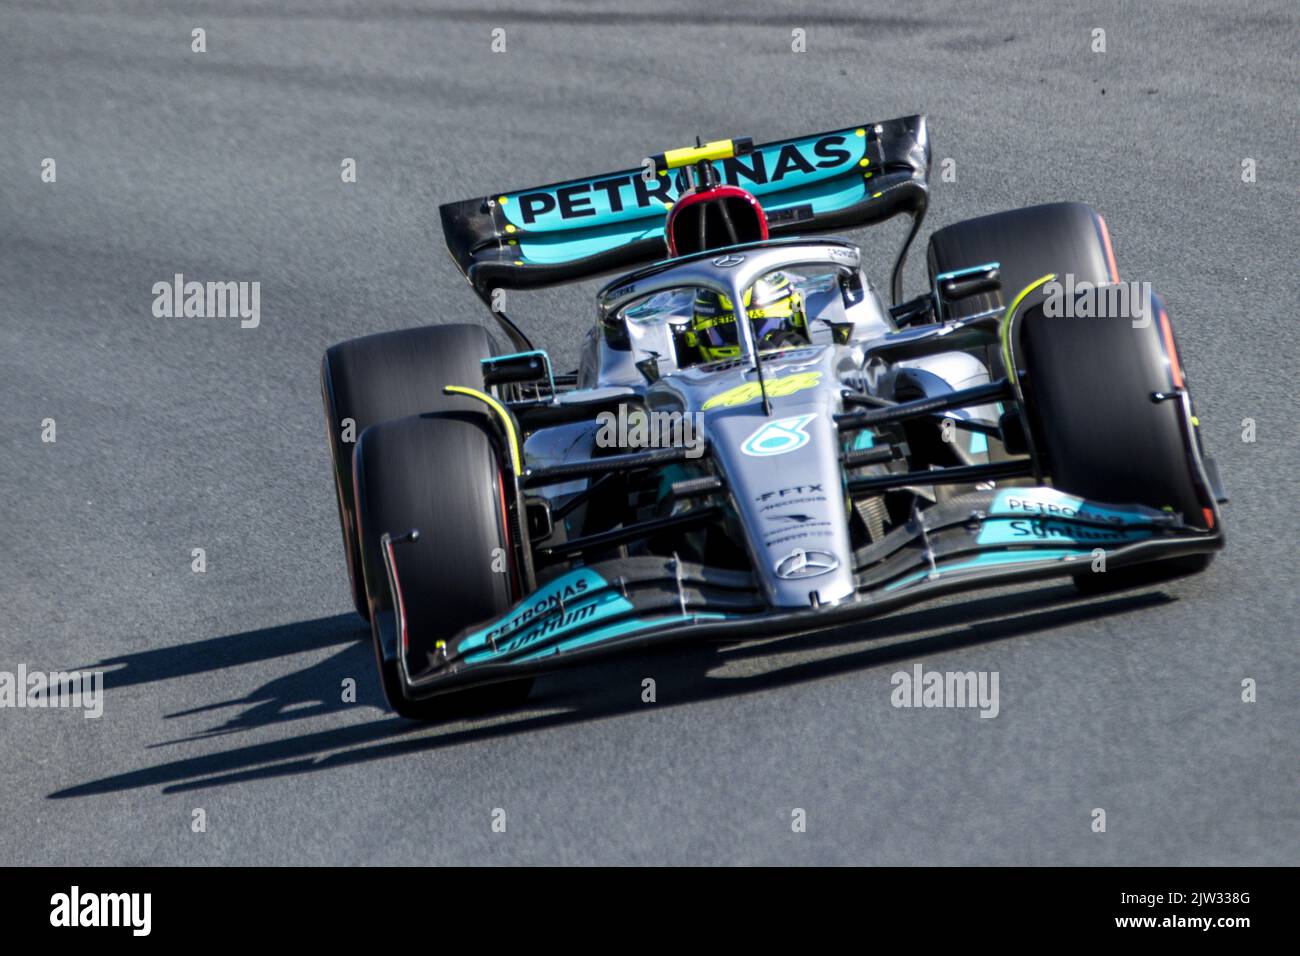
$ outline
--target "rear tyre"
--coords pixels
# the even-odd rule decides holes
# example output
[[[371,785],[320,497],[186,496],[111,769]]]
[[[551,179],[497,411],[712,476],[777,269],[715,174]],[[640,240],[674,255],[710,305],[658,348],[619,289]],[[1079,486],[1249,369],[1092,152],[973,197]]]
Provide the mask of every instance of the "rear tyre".
[[[936,231],[930,238],[928,257],[930,277],[994,262],[1000,263],[1001,291],[968,297],[956,304],[954,316],[975,314],[1010,302],[1022,289],[1046,273],[1055,273],[1063,279],[1067,273],[1073,274],[1075,282],[1110,283],[1119,281],[1104,220],[1091,207],[1081,203],[1054,203],[997,213],[963,221]]]
[[[408,658],[416,672],[426,666],[439,640],[448,639],[467,626],[497,616],[509,608],[512,598],[511,550],[503,474],[486,417],[478,411],[409,417],[372,426],[363,433],[355,455],[355,492],[364,583],[381,682],[388,703],[401,716],[422,720],[439,719],[487,709],[498,709],[521,702],[531,689],[532,679],[495,684],[420,701],[411,701],[402,695],[393,596],[381,552],[381,537],[386,531],[395,537],[417,528],[419,539],[394,545],[410,648]]]
[[[991,263],[999,263],[1001,289],[968,297],[946,305],[945,318],[952,319],[987,312],[1010,303],[1021,290],[1046,273],[1073,274],[1076,282],[1105,283],[1118,281],[1106,226],[1100,215],[1083,203],[1054,203],[1000,212],[960,222],[936,231],[929,240],[928,261],[932,287],[936,276]],[[1013,415],[1009,424],[1015,428],[1001,440],[988,442],[988,460],[1001,461],[1024,452],[1018,418]],[[981,357],[995,378],[1003,365],[997,347],[989,347]]]
[[[354,450],[358,439],[369,425],[417,414],[453,410],[475,410],[476,402],[463,397],[443,395],[442,386],[453,384],[482,389],[481,360],[495,351],[485,330],[476,325],[460,324],[416,328],[370,335],[329,347],[322,361],[321,382],[338,509],[354,605],[361,617],[370,619],[360,561],[352,480]]]

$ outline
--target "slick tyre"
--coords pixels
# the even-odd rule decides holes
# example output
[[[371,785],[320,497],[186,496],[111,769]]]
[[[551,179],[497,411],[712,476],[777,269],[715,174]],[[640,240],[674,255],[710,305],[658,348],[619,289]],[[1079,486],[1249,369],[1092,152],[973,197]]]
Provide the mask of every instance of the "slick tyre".
[[[393,545],[408,646],[407,657],[412,674],[424,669],[437,652],[437,641],[451,638],[463,628],[504,613],[517,595],[504,474],[488,419],[479,411],[412,416],[371,426],[362,435],[355,454],[354,480],[362,569],[381,684],[388,703],[402,717],[429,720],[506,707],[523,701],[531,687],[531,679],[495,684],[420,701],[405,697],[399,673],[400,636],[395,626],[396,596],[392,591],[381,551],[381,537],[386,531],[395,538],[417,529],[419,538]]]
[[[1075,282],[1112,283],[1119,281],[1108,232],[1102,217],[1083,203],[1053,203],[992,214],[960,222],[936,231],[930,238],[928,257],[930,277],[994,262],[999,264],[1001,291],[973,296],[958,303],[957,315],[975,314],[1011,302],[1018,293],[1036,279],[1048,273],[1073,274]]]
[[[1048,319],[1032,298],[1026,302],[1021,334],[1029,376],[1030,424],[1039,451],[1047,457],[1049,474],[1056,488],[1098,500],[1175,508],[1197,525],[1209,520],[1207,492],[1201,489],[1189,448],[1198,440],[1178,401],[1152,403],[1152,392],[1172,389],[1171,368],[1182,372],[1168,319],[1161,307],[1146,329],[1135,329],[1130,319]],[[968,315],[1007,305],[1034,280],[1051,273],[1096,286],[1118,283],[1119,275],[1106,223],[1096,211],[1083,203],[1055,203],[1007,211],[960,222],[932,234],[928,255],[930,277],[992,262],[1000,263],[1001,291],[971,297],[958,303],[955,315]],[[1076,587],[1088,593],[1138,585],[1204,570],[1213,556],[1200,554],[1100,573],[1075,576]]]
[[[327,350],[322,361],[321,386],[340,523],[354,607],[363,618],[370,619],[360,562],[352,481],[354,452],[357,441],[369,425],[421,413],[475,409],[477,403],[464,397],[443,395],[442,386],[452,384],[482,389],[481,360],[495,351],[485,330],[477,325],[459,324],[416,328],[376,334],[340,343]]]
[[[1200,439],[1179,393],[1185,386],[1168,317],[1157,299],[1145,317],[1048,317],[1041,302],[1025,311],[1020,327],[1024,384],[1033,438],[1054,486],[1068,493],[1101,502],[1142,505],[1182,514],[1186,523],[1209,530],[1215,525],[1213,505],[1192,449]],[[1198,554],[1147,564],[1075,576],[1078,589],[1090,593],[1138,585],[1201,571],[1211,562],[1209,554]]]

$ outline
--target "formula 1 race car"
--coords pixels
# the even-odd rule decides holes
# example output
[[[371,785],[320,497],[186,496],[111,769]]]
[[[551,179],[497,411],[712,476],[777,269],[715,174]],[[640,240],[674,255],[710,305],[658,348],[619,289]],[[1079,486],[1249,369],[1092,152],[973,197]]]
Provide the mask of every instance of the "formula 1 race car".
[[[1064,575],[1089,591],[1132,584],[1137,564],[1165,575],[1201,570],[1223,543],[1218,472],[1203,450],[1169,318],[1159,297],[1124,294],[1104,220],[1084,204],[1060,203],[1003,212],[947,226],[929,237],[929,290],[904,300],[901,266],[926,212],[929,150],[925,117],[914,116],[762,145],[731,139],[649,156],[639,168],[441,206],[450,253],[511,344],[502,348],[477,324],[438,325],[372,335],[329,348],[321,376],[341,522],[356,609],[370,622],[384,694],[397,713],[418,719],[521,700],[537,672],[616,651],[677,639],[747,639],[861,620],[952,591]],[[576,371],[561,375],[502,308],[498,290],[532,288],[635,268],[602,288]],[[878,222],[902,213],[912,221],[890,278],[889,305],[861,268],[860,248],[843,239],[808,236]]]

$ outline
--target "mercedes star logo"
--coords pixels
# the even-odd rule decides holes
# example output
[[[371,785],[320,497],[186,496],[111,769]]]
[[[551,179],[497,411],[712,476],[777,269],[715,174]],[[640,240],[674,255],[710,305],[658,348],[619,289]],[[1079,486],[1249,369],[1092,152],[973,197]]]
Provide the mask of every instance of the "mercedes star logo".
[[[838,558],[826,552],[813,550],[795,549],[778,563],[775,569],[777,576],[783,579],[796,579],[816,576],[835,570],[839,565]]]

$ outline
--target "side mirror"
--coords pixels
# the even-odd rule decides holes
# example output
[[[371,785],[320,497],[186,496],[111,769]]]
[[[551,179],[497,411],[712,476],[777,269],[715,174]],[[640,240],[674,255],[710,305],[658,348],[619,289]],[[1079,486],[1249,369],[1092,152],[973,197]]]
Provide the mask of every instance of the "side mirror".
[[[481,360],[484,382],[488,386],[520,382],[547,381],[551,388],[551,393],[555,393],[553,376],[549,356],[542,349],[500,356],[495,356]]]
[[[984,293],[990,293],[1001,289],[1000,263],[990,263],[936,276],[935,282],[938,293],[946,303]]]

